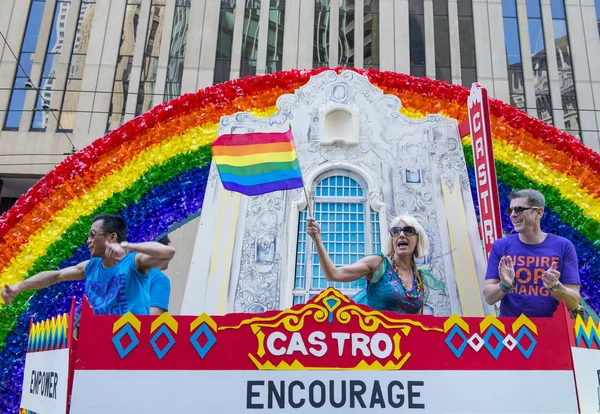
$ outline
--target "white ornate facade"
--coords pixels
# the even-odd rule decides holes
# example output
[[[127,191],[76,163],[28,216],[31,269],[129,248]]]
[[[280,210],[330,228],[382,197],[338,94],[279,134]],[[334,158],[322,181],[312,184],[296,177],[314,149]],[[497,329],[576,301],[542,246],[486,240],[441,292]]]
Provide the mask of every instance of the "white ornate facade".
[[[445,285],[445,292],[431,291],[428,304],[436,315],[462,314],[483,315],[484,307],[480,291],[485,265],[456,121],[439,116],[429,116],[420,120],[409,119],[400,113],[401,103],[397,97],[384,94],[364,77],[348,70],[339,74],[329,71],[314,77],[294,94],[281,96],[277,102],[278,112],[269,118],[258,118],[246,112],[221,119],[219,133],[242,133],[260,131],[285,131],[291,126],[306,188],[311,192],[321,176],[332,170],[353,175],[366,185],[366,203],[378,215],[382,238],[387,237],[388,224],[395,215],[412,214],[422,220],[431,237],[432,253],[424,265]],[[257,312],[291,306],[295,275],[300,211],[306,209],[306,197],[301,189],[250,197],[224,190],[213,164],[206,192],[182,309],[183,314],[242,312]]]

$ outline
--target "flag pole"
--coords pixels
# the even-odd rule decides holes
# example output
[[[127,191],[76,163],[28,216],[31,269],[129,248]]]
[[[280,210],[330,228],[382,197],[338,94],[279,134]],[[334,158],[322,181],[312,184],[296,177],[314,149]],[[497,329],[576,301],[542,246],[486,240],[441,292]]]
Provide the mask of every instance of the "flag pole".
[[[306,198],[308,211],[309,217],[313,217],[310,205],[310,198],[306,189],[307,188],[303,186],[304,193]]]

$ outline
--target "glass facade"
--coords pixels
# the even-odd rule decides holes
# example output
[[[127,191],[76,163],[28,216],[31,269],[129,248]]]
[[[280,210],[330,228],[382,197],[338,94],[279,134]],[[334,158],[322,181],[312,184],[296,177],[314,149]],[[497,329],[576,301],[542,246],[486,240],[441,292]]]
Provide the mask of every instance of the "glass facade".
[[[533,70],[537,117],[547,123],[552,124],[553,120],[552,108],[549,85],[548,70],[544,37],[544,31],[541,14],[540,0],[526,0],[530,47]]]
[[[165,86],[164,97],[165,102],[181,95],[181,88],[185,56],[185,51],[189,24],[190,0],[177,0],[174,15],[169,52],[169,56]]]
[[[236,0],[221,0],[221,4],[217,40],[217,46],[215,67],[213,84],[229,81],[231,68],[231,58],[235,12]]]
[[[551,0],[552,24],[553,29],[559,81],[562,107],[564,116],[565,131],[580,139],[580,132],[578,110],[574,80],[571,56],[569,37],[565,13],[564,0]]]
[[[452,83],[450,45],[450,43],[448,9],[448,4],[447,0],[433,0],[434,28],[435,54],[436,79],[450,83]]]
[[[44,61],[42,76],[39,85],[40,86],[31,127],[32,130],[45,131],[48,121],[51,116],[58,116],[58,114],[50,112],[56,110],[59,106],[61,102],[56,102],[54,91],[54,85],[56,78],[61,52],[64,44],[67,20],[71,4],[70,0],[58,0],[56,4],[53,20]]]
[[[409,0],[409,25],[410,47],[410,74],[419,77],[424,77],[426,74],[425,59],[425,43],[424,20],[424,7],[423,0]]]
[[[364,0],[364,38],[363,42],[364,48],[364,59],[363,68],[373,68],[378,69],[380,64],[379,55],[379,35],[380,31],[379,24],[379,0]]]
[[[355,0],[340,0],[339,19],[338,54],[338,65],[344,67],[354,67],[354,57],[355,17]]]
[[[95,0],[84,0],[81,4],[73,47],[73,51],[70,60],[59,120],[59,129],[63,131],[72,131],[74,126],[78,101],[82,83],[84,66],[88,50],[89,40],[91,28],[95,7]]]
[[[380,252],[379,214],[371,209],[366,200],[366,186],[359,177],[352,174],[331,173],[325,175],[316,186],[312,200],[315,218],[320,225],[322,238],[329,255],[337,267],[354,263],[367,254]],[[318,294],[322,289],[332,286],[350,296],[365,288],[367,283],[364,278],[351,282],[328,282],[323,275],[314,244],[306,235],[306,210],[300,212],[296,264],[296,273],[293,294],[295,303],[302,303]]]
[[[258,46],[259,24],[261,1],[259,0],[246,0],[245,3],[244,26],[243,25],[242,46],[240,72],[240,77],[248,76],[252,76],[256,74],[256,69]]]
[[[508,70],[508,74],[510,101],[511,105],[522,110],[526,110],[523,70],[521,52],[519,38],[519,30],[517,18],[516,4],[516,0],[502,0],[503,15],[504,31]]]
[[[473,82],[477,81],[476,59],[475,50],[472,4],[471,0],[458,0],[457,4],[458,12],[459,35],[460,49],[461,75],[461,84],[466,87],[470,88]]]
[[[314,38],[313,57],[313,68],[316,68],[329,65],[329,37],[330,15],[330,0],[315,0]]]
[[[271,73],[279,71],[282,69],[283,54],[283,40],[284,32],[285,10],[286,3],[285,0],[270,0],[268,37],[267,40],[267,52],[266,73]]]
[[[126,101],[129,90],[130,75],[132,68],[134,48],[135,45],[140,14],[141,0],[128,0],[124,20],[118,56],[114,83],[109,110],[107,130],[112,130],[118,127],[123,123],[126,109]]]
[[[46,5],[45,0],[32,0],[28,16],[24,37],[19,56],[15,79],[13,83],[12,91],[7,114],[5,122],[4,129],[13,130],[18,130],[24,107],[27,90],[25,85],[30,76],[35,52],[38,41],[43,13]]]
[[[136,115],[146,112],[153,107],[154,93],[160,48],[164,25],[166,0],[152,0],[146,35],[146,39],[139,87],[137,96]]]

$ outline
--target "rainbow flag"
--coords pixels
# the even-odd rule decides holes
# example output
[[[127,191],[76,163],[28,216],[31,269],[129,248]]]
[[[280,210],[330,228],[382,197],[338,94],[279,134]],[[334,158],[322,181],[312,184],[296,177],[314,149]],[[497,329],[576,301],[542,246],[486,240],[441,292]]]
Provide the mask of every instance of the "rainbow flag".
[[[286,132],[267,132],[240,134],[225,134],[218,137],[212,144],[213,159],[218,169],[221,180],[225,189],[238,192],[247,195],[258,195],[280,190],[285,190],[303,187],[303,180],[294,145],[291,129]]]

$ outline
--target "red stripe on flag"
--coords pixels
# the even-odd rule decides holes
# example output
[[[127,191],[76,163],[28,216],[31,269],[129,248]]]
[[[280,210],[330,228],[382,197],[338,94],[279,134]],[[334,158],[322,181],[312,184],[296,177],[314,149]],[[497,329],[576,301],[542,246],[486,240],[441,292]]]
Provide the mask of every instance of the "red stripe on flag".
[[[263,144],[287,142],[293,142],[291,130],[282,133],[280,132],[261,132],[242,134],[224,134],[220,136],[213,142],[212,146],[229,146],[250,145]]]

